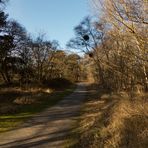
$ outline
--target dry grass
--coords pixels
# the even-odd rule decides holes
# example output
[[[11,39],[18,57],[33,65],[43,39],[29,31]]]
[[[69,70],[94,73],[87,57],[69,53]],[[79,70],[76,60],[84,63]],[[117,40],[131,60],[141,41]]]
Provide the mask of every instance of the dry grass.
[[[42,111],[48,107],[50,107],[54,105],[59,101],[63,99],[63,98],[71,93],[72,93],[75,88],[76,87],[72,85],[67,88],[60,90],[53,90],[49,88],[39,88],[35,87],[28,90],[23,90],[19,88],[15,87],[3,88],[0,89],[0,134],[3,132],[10,130],[23,123],[28,119],[32,117],[33,117],[34,114]]]
[[[100,91],[96,91],[91,97],[85,104],[83,111],[82,117],[79,125],[79,129],[80,139],[78,143],[75,147],[84,148],[140,148],[147,148],[148,146],[148,103],[146,94],[138,95],[135,96],[135,98],[130,99],[125,95],[118,93],[120,94],[108,94]]]
[[[3,114],[15,113],[18,109],[19,111],[19,106],[17,105],[21,105],[37,103],[39,101],[40,97],[41,97],[45,94],[47,95],[52,93],[53,91],[52,89],[46,88],[41,88],[33,87],[29,89],[22,89],[19,87],[3,87],[5,88],[0,88],[0,115]]]
[[[104,147],[108,148],[112,147],[119,148],[123,147],[132,148],[147,148],[148,146],[148,102],[144,100],[136,100],[132,101],[128,100],[120,100],[111,110],[111,115],[107,118],[109,118],[109,122],[107,126],[107,127],[102,128],[101,135],[105,140],[104,143]]]

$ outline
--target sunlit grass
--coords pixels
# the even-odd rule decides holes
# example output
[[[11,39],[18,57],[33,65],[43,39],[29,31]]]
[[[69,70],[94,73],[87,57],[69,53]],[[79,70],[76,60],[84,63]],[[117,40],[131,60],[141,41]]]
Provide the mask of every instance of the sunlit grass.
[[[83,147],[92,148],[103,148],[101,147],[109,148],[113,147],[117,148],[122,147],[139,148],[147,148],[148,143],[147,139],[148,135],[148,108],[147,95],[143,93],[143,97],[137,95],[136,98],[122,97],[118,94],[110,94],[106,92],[96,91],[96,93],[88,95],[88,100],[85,102],[81,112],[81,116],[78,125],[76,125],[77,129],[71,135],[67,144],[70,148],[76,148],[74,147],[85,148]]]

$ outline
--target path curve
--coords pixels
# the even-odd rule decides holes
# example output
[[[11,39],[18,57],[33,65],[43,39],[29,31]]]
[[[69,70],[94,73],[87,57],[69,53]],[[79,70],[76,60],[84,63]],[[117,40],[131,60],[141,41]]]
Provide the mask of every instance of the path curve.
[[[85,97],[86,93],[86,84],[84,83],[79,83],[76,90],[74,92],[56,105],[50,108],[49,108],[43,112],[36,115],[30,120],[21,127],[21,128],[9,131],[0,135],[0,148],[64,148],[65,141],[67,136],[72,129],[73,125],[76,121],[79,114],[80,107]]]

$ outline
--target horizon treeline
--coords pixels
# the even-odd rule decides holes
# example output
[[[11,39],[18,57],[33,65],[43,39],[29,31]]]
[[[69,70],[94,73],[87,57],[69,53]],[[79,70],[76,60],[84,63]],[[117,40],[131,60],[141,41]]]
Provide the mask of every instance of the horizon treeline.
[[[7,18],[9,14],[7,14],[3,11],[7,4],[7,0],[0,0],[0,76],[1,82],[4,82],[5,84],[18,83],[23,84],[27,82],[34,82],[43,83],[51,79],[56,78],[64,78],[74,82],[78,81],[79,77],[80,69],[80,56],[74,53],[72,53],[61,50],[57,40],[52,40],[54,41],[49,40],[45,40],[44,33],[40,33],[36,38],[31,37],[25,28],[20,23],[15,20]]]

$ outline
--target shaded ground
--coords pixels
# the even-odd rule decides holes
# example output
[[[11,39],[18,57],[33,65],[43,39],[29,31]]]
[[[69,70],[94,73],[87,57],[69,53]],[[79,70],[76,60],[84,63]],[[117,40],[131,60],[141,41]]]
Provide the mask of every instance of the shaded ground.
[[[73,127],[79,114],[79,110],[82,102],[85,97],[86,92],[85,88],[86,84],[82,83],[80,83],[77,88],[70,96],[66,97],[63,101],[59,102],[56,106],[52,107],[41,113],[37,115],[19,128],[2,134],[0,136],[0,148],[20,148],[18,147],[25,148],[34,148],[32,147],[39,148],[61,148],[65,147],[66,138]]]
[[[63,88],[57,89],[59,90],[54,90],[47,88],[35,87],[37,88],[33,87],[32,88],[27,90],[23,90],[19,88],[15,87],[11,87],[8,89],[9,88],[0,89],[0,134],[3,132],[5,132],[13,129],[17,127],[25,122],[30,118],[34,117],[34,114],[39,113],[48,108],[55,105],[56,104],[70,94],[76,89],[76,86],[74,85],[69,85],[71,86],[65,88],[65,84],[62,85],[64,85]],[[28,103],[31,101],[33,103]]]

